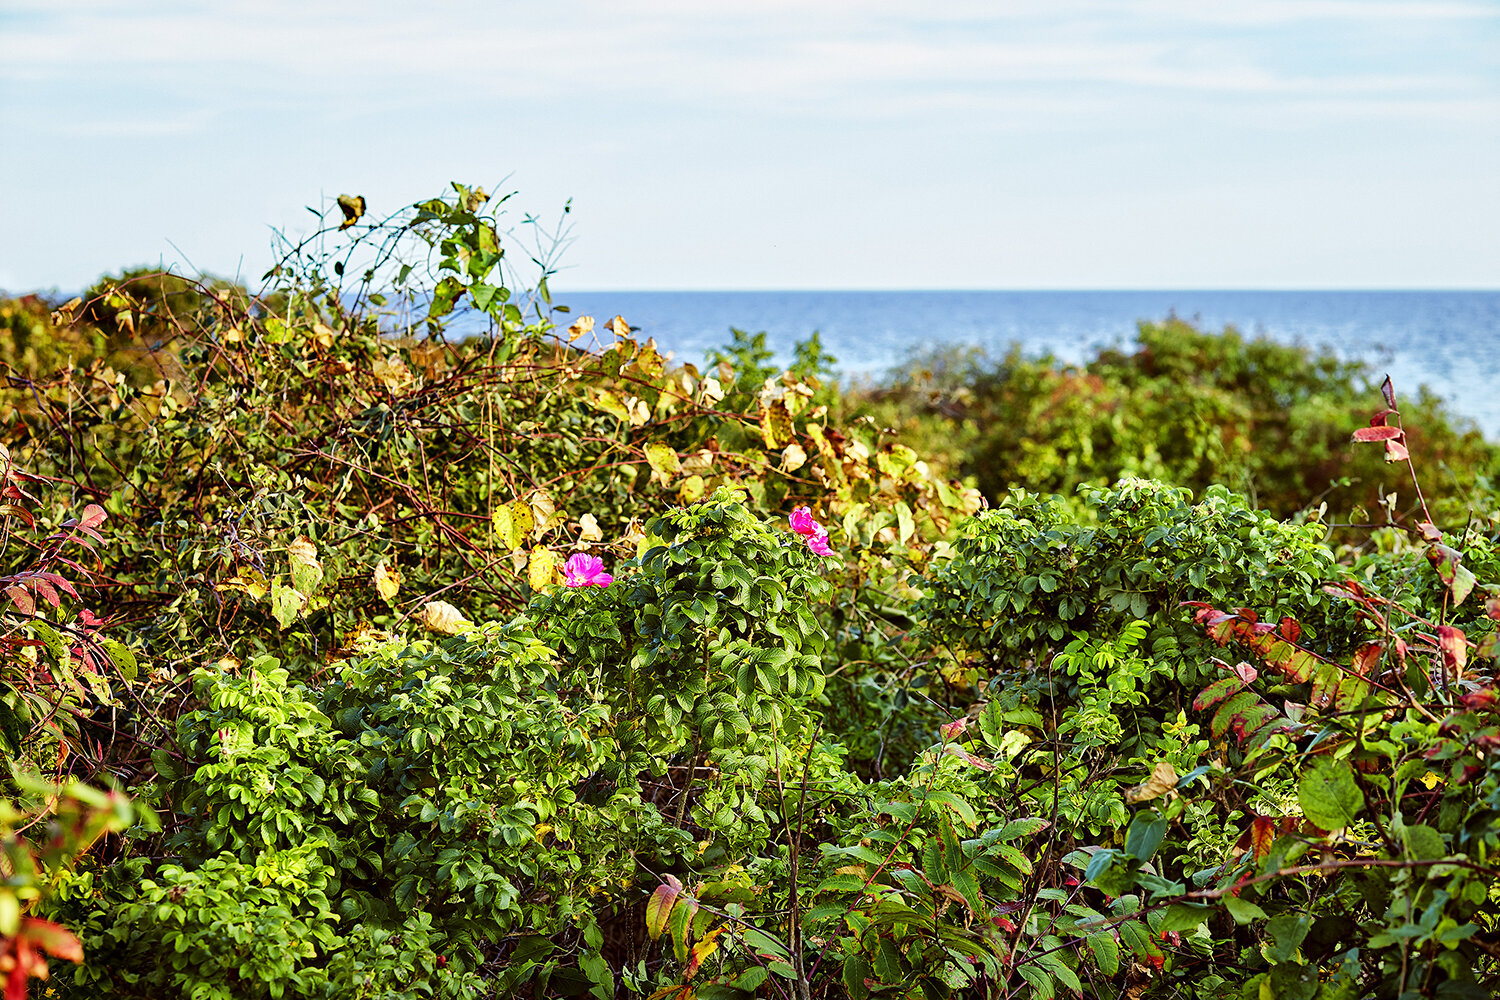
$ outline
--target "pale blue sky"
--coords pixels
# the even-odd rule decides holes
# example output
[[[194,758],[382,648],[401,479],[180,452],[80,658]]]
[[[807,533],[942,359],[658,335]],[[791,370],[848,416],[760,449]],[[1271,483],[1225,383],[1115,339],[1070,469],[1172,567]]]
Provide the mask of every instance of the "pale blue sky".
[[[102,271],[149,261],[257,277],[269,262],[272,226],[297,234],[312,220],[302,207],[344,192],[364,194],[377,214],[440,192],[451,178],[517,190],[516,206],[550,219],[572,197],[574,235],[557,288],[1141,288],[1500,287],[1500,4],[1493,0],[948,0],[942,4],[843,0],[548,0],[544,2],[195,0],[0,0],[0,289],[79,288]]]

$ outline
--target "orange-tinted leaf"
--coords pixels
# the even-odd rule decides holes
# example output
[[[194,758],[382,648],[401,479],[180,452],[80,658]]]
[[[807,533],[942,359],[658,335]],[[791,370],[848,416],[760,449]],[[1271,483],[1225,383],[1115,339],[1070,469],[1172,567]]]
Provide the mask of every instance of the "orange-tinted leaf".
[[[696,972],[704,959],[719,948],[717,939],[725,928],[721,926],[709,932],[694,944],[691,950],[690,959],[684,971],[684,978],[690,979]]]
[[[1278,835],[1278,824],[1276,820],[1267,816],[1257,816],[1252,822],[1250,829],[1250,849],[1256,862],[1268,855]]]
[[[1281,636],[1289,641],[1294,643],[1299,641],[1301,633],[1301,626],[1297,621],[1289,616],[1284,616],[1281,620],[1278,627],[1278,631]]]

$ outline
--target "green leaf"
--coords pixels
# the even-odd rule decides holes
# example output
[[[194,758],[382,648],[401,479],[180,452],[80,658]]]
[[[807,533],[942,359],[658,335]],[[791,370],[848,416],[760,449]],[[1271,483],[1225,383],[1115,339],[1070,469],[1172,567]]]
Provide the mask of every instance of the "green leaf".
[[[1176,931],[1181,932],[1192,931],[1213,913],[1212,908],[1202,904],[1178,903],[1167,907],[1160,924],[1154,929],[1161,933]]]
[[[1282,963],[1294,961],[1299,947],[1308,934],[1311,925],[1307,915],[1292,913],[1279,915],[1269,920],[1266,926],[1267,931],[1274,942],[1274,946],[1268,950],[1268,956],[1273,962]]]
[[[1149,860],[1159,847],[1165,835],[1168,823],[1165,817],[1153,810],[1146,810],[1136,815],[1129,828],[1126,839],[1125,852],[1131,856],[1144,860]]]
[[[865,1000],[870,994],[870,990],[865,984],[865,979],[870,977],[870,963],[861,955],[856,953],[847,956],[843,964],[842,977],[846,996],[856,1000]]]
[[[1363,805],[1363,799],[1349,761],[1324,758],[1303,775],[1298,787],[1298,798],[1305,817],[1313,824],[1325,830],[1334,831],[1344,829],[1354,821]]]
[[[1414,860],[1433,860],[1447,856],[1447,850],[1442,835],[1436,830],[1424,824],[1411,825],[1400,829],[1400,837],[1406,853]]]
[[[1266,921],[1268,917],[1264,910],[1254,903],[1242,899],[1236,896],[1227,895],[1222,898],[1225,907],[1237,924],[1246,925],[1258,921]]]
[[[271,603],[273,616],[283,629],[288,628],[301,614],[307,603],[307,596],[298,590],[283,583],[279,576],[272,581]]]
[[[1113,977],[1119,971],[1119,945],[1110,931],[1101,931],[1088,936],[1086,942],[1100,970],[1107,976]]]
[[[132,682],[136,680],[138,673],[138,663],[136,658],[130,650],[120,642],[110,639],[102,639],[101,643],[115,667],[126,680]]]

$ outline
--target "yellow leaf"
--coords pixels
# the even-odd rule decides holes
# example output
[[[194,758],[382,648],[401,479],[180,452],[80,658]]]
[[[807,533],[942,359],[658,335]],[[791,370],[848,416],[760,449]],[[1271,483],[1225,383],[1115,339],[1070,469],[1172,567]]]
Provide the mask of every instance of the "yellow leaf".
[[[579,522],[580,526],[579,541],[602,541],[603,535],[595,517],[592,513],[586,513],[581,516]]]
[[[650,409],[644,400],[633,396],[624,401],[629,411],[629,421],[632,426],[642,426],[650,420]]]
[[[391,568],[382,560],[373,570],[373,583],[380,597],[388,601],[393,600],[398,593],[402,580],[401,573]]]
[[[592,316],[585,315],[579,317],[577,321],[567,329],[569,343],[572,343],[581,337],[593,333],[595,322]]]
[[[512,516],[510,504],[502,504],[495,507],[491,513],[492,528],[495,534],[509,546],[512,528]]]
[[[218,583],[215,588],[220,591],[237,590],[245,593],[254,600],[262,600],[269,591],[270,585],[264,574],[254,567],[246,566],[237,570],[234,576]]]
[[[664,486],[669,484],[671,480],[680,470],[681,466],[677,453],[667,444],[660,442],[655,442],[645,446],[644,450],[648,463],[653,471],[653,479],[659,479]]]
[[[417,622],[431,631],[446,635],[456,635],[473,627],[457,608],[447,602],[439,601],[432,601],[423,606],[414,617]]]
[[[617,315],[606,324],[606,328],[617,337],[622,338],[628,338],[630,334],[630,325],[624,320],[623,316]]]
[[[791,415],[783,398],[776,398],[768,400],[763,398],[761,402],[760,419],[760,428],[765,447],[769,449],[775,449],[781,447],[781,442],[790,440],[793,436]]]
[[[706,485],[702,476],[694,474],[685,479],[679,489],[679,500],[685,504],[691,504],[702,498],[706,492]]]
[[[390,393],[395,394],[414,380],[404,361],[399,357],[383,358],[375,362],[372,368],[372,372],[385,386]]]
[[[528,579],[533,590],[540,592],[550,587],[555,581],[558,560],[556,554],[547,548],[536,548],[531,551],[528,569]]]
[[[508,540],[509,547],[514,550],[520,547],[532,530],[534,523],[532,508],[526,501],[517,499],[510,504],[511,524]]]
[[[714,453],[706,448],[684,456],[681,460],[681,471],[686,474],[700,474],[709,471],[712,467],[714,460]]]
[[[631,415],[629,410],[614,393],[606,391],[601,393],[592,400],[593,405],[605,412],[616,417],[626,424],[631,423]]]
[[[313,329],[312,342],[318,347],[324,350],[332,349],[335,336],[333,330],[324,324],[315,322]]]

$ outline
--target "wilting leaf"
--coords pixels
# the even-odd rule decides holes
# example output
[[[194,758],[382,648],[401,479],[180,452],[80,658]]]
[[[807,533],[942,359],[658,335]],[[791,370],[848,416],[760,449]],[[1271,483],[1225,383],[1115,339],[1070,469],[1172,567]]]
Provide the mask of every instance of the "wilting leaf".
[[[1325,830],[1334,831],[1346,828],[1358,816],[1363,800],[1349,761],[1323,758],[1304,774],[1298,786],[1298,799],[1304,814],[1310,822]]]
[[[594,515],[587,512],[580,516],[579,523],[580,527],[579,536],[579,541],[599,541],[603,539],[603,534]]]
[[[84,957],[80,941],[69,931],[60,925],[41,919],[23,916],[18,937],[28,940],[35,946],[58,958],[74,962],[82,962]]]
[[[568,339],[570,343],[593,332],[595,324],[594,318],[589,315],[582,315],[567,329]]]
[[[337,199],[337,203],[344,217],[344,221],[338,226],[341,230],[349,228],[356,224],[366,211],[366,202],[363,196],[340,195]]]
[[[1381,391],[1386,403],[1387,407],[1393,410],[1396,409],[1396,402],[1392,380],[1389,375],[1386,375],[1381,386]]]
[[[323,578],[323,569],[318,559],[316,546],[306,537],[300,537],[288,546],[288,554],[291,565],[291,574],[293,586],[304,595],[309,596],[315,593]]]
[[[1410,456],[1403,439],[1388,440],[1384,443],[1385,451],[1385,462],[1391,463],[1409,460]]]
[[[782,451],[782,466],[784,471],[791,472],[803,466],[807,460],[807,456],[803,448],[794,441]]]
[[[961,747],[954,744],[949,744],[944,747],[945,752],[962,760],[966,763],[986,772],[990,772],[995,770],[996,765],[965,750]]]
[[[1125,800],[1130,803],[1149,801],[1173,791],[1177,786],[1179,779],[1174,767],[1169,762],[1161,761],[1155,764],[1151,775],[1145,782],[1126,791]]]
[[[446,635],[455,635],[470,629],[472,625],[455,606],[443,601],[431,601],[424,605],[414,616],[415,620],[430,631]]]
[[[1252,822],[1250,829],[1250,845],[1253,856],[1257,862],[1268,855],[1278,835],[1278,826],[1276,820],[1267,816],[1257,816]]]
[[[694,944],[691,950],[689,961],[684,970],[684,978],[691,978],[696,972],[704,959],[711,955],[718,947],[718,938],[725,928],[720,926],[707,933]]]
[[[402,358],[394,356],[382,357],[373,363],[372,372],[383,384],[389,393],[395,395],[414,381],[412,374]]]
[[[1234,668],[1234,672],[1237,677],[1247,685],[1254,682],[1258,676],[1258,670],[1248,663],[1241,661]]]
[[[628,338],[631,332],[630,326],[621,315],[617,315],[607,323],[605,328],[617,337],[623,339]]]
[[[399,590],[402,580],[401,574],[388,566],[385,562],[381,560],[375,567],[372,575],[375,588],[381,598],[388,601],[394,600]]]
[[[943,740],[952,740],[958,738],[968,727],[970,719],[966,716],[941,725],[940,730]]]

